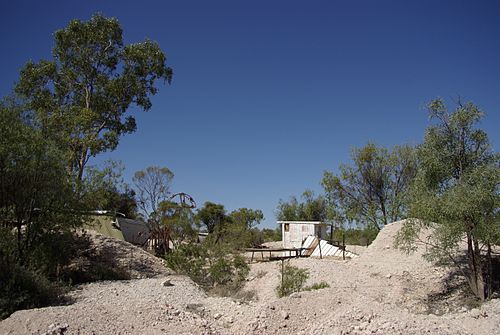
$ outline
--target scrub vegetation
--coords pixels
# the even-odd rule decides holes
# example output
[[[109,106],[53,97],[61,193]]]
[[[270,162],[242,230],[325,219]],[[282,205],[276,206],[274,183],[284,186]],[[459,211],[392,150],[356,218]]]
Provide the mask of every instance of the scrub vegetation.
[[[170,268],[189,277],[208,291],[222,295],[234,295],[241,289],[250,270],[241,254],[247,247],[257,247],[268,241],[280,241],[280,229],[258,228],[265,217],[260,209],[240,208],[230,211],[221,204],[208,201],[195,211],[194,201],[178,203],[173,200],[172,183],[175,173],[166,167],[151,166],[135,173],[132,186],[125,184],[122,177],[123,166],[117,162],[109,162],[103,167],[91,166],[91,158],[116,149],[122,136],[136,131],[135,111],[152,109],[152,98],[158,91],[158,84],[171,82],[174,72],[167,64],[165,54],[157,43],[147,39],[139,43],[125,44],[121,25],[116,19],[97,14],[87,21],[75,20],[54,33],[53,58],[36,62],[29,61],[22,69],[12,94],[0,100],[0,319],[17,310],[55,304],[70,285],[82,282],[110,279],[127,279],[126,273],[109,269],[89,247],[89,238],[80,229],[90,221],[93,211],[103,209],[122,213],[147,224],[155,238],[154,254],[165,260]],[[399,145],[386,149],[373,142],[352,150],[351,161],[339,166],[334,172],[326,169],[321,180],[322,195],[306,190],[301,196],[279,201],[276,211],[277,220],[323,221],[331,225],[331,238],[351,244],[369,245],[386,225],[409,217],[395,242],[401,249],[411,253],[421,241],[427,245],[427,258],[439,264],[454,266],[468,282],[471,292],[481,301],[492,298],[500,286],[497,249],[500,245],[500,155],[492,147],[485,132],[477,127],[485,115],[473,102],[459,103],[450,110],[442,99],[435,99],[427,105],[431,123],[425,132],[424,142],[416,146]],[[329,287],[325,281],[305,288],[309,271],[286,264],[276,291],[281,298],[302,290],[314,290]],[[75,266],[82,257],[93,258],[96,263],[91,267]],[[432,231],[427,241],[418,240],[424,230]]]

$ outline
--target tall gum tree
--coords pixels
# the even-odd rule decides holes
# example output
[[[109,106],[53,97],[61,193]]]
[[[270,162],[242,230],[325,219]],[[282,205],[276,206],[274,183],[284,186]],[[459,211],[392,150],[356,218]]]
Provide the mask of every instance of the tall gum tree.
[[[138,206],[144,219],[146,219],[157,212],[161,203],[169,200],[171,193],[171,187],[174,176],[174,173],[166,167],[150,166],[143,170],[137,171],[132,178],[135,188]]]
[[[352,165],[340,164],[338,175],[326,170],[321,183],[324,189],[329,208],[330,215],[337,221],[357,222],[378,230],[388,223],[399,220],[406,215],[407,207],[407,195],[410,184],[415,175],[417,168],[417,161],[414,148],[410,146],[397,146],[390,150],[377,146],[372,142],[361,148],[354,148],[351,155],[352,159]]]
[[[116,149],[121,135],[136,131],[135,117],[126,114],[130,106],[134,105],[147,112],[152,106],[150,97],[157,93],[156,82],[161,79],[170,83],[173,75],[172,69],[166,65],[166,56],[155,41],[148,40],[134,44],[125,45],[122,36],[122,29],[117,19],[96,14],[88,21],[72,20],[67,27],[54,33],[55,45],[53,49],[53,60],[42,60],[37,63],[30,61],[21,70],[20,79],[16,87],[16,92],[25,98],[29,108],[35,112],[46,134],[55,138],[63,145],[68,147],[69,154],[68,163],[71,171],[76,171],[78,179],[82,179],[84,168],[90,158],[102,152]]]
[[[430,247],[428,256],[435,261],[451,260],[465,275],[474,294],[482,300],[491,295],[493,279],[492,257],[491,253],[492,247],[500,244],[499,196],[500,174],[500,155],[492,150],[485,132],[475,127],[483,117],[483,112],[473,103],[459,103],[453,111],[449,112],[443,100],[437,98],[428,105],[431,120],[438,121],[427,129],[424,142],[419,148],[418,153],[420,166],[411,191],[410,216],[418,219],[412,219],[404,226],[397,239],[397,243],[406,250],[411,250],[419,238],[419,232],[422,228],[431,227],[433,232],[428,240],[423,241]],[[460,245],[466,242],[465,263],[460,260]]]
[[[325,197],[321,195],[316,196],[312,190],[305,190],[301,196],[302,201],[299,201],[296,196],[291,196],[288,201],[280,200],[275,211],[276,218],[281,221],[325,221],[330,218]]]

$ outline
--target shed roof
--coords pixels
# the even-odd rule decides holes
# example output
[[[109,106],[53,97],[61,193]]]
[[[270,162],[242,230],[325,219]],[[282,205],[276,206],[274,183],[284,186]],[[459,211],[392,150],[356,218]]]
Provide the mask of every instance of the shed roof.
[[[136,220],[125,218],[118,217],[117,219],[125,240],[130,243],[138,245],[142,245],[146,243],[148,239],[150,234],[150,230],[148,226],[143,222]]]
[[[321,221],[277,221],[278,224],[306,224],[321,225],[325,225],[327,224]]]

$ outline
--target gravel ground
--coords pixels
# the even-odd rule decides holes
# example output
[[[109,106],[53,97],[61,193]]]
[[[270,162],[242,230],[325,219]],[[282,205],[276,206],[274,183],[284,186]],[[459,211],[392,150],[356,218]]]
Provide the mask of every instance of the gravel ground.
[[[500,301],[494,300],[472,309],[461,304],[462,298],[457,293],[446,297],[433,306],[429,297],[443,292],[448,272],[444,269],[436,268],[421,258],[421,251],[407,257],[392,248],[392,239],[402,223],[398,222],[385,227],[374,242],[359,258],[349,261],[330,259],[291,259],[290,264],[308,269],[310,275],[307,285],[324,281],[331,286],[320,290],[296,293],[281,299],[277,298],[275,289],[279,282],[280,262],[255,263],[251,265],[251,272],[244,289],[252,300],[208,296],[187,277],[158,272],[157,277],[124,281],[102,282],[78,286],[71,294],[74,303],[70,305],[19,311],[0,323],[0,334],[229,334],[489,334],[500,334]]]

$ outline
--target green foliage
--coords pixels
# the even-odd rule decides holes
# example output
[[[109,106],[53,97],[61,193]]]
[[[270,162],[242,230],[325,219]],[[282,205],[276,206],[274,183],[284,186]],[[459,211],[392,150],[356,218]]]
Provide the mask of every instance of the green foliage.
[[[178,246],[185,242],[191,243],[196,241],[197,237],[197,230],[195,224],[194,215],[193,211],[189,208],[181,208],[177,207],[177,209],[174,214],[170,217],[166,224],[170,226],[171,236],[174,246]]]
[[[264,217],[262,211],[245,208],[241,208],[230,212],[228,219],[228,224],[226,227],[225,233],[222,239],[224,243],[231,244],[232,249],[240,250],[246,247],[253,247],[258,246],[264,242],[262,234],[256,227]]]
[[[264,218],[263,214],[261,210],[256,210],[245,208],[240,208],[235,210],[230,213],[230,217],[232,224],[244,226],[246,229],[250,229],[255,228],[255,226],[259,224]]]
[[[137,202],[135,198],[135,191],[126,186],[123,190],[117,190],[111,193],[108,201],[104,208],[115,210],[116,212],[124,214],[126,218],[135,219],[139,219],[138,207]]]
[[[249,272],[249,268],[243,257],[229,253],[218,246],[206,244],[186,244],[179,247],[166,255],[167,265],[176,272],[186,274],[194,281],[203,287],[208,290],[218,287],[224,287],[223,291],[230,292],[236,292],[242,285]]]
[[[74,191],[74,185],[66,170],[61,158],[65,154],[31,122],[31,114],[25,112],[16,105],[9,102],[5,102],[0,105],[0,133],[2,133],[2,142],[0,142],[0,204],[0,225],[16,228],[18,236],[18,252],[20,256],[37,244],[37,240],[47,233],[68,229],[82,224],[82,216],[76,212],[83,207]]]
[[[295,292],[303,290],[304,285],[310,275],[306,269],[301,269],[297,267],[285,264],[283,272],[280,277],[281,280],[280,284],[276,289],[278,296],[281,297],[287,296]]]
[[[333,240],[338,241],[342,241],[345,237],[345,243],[349,245],[357,245],[366,246],[372,243],[378,235],[378,230],[371,227],[367,227],[363,229],[338,229],[334,230],[333,236]]]
[[[104,165],[101,169],[94,166],[87,166],[83,181],[79,182],[80,193],[82,194],[82,201],[86,204],[89,209],[93,210],[98,209],[115,211],[124,215],[128,218],[134,219],[138,217],[137,207],[137,203],[135,199],[135,193],[123,180],[123,174],[124,168],[123,163],[109,160]]]
[[[245,226],[240,224],[229,222],[226,226],[223,231],[218,232],[216,233],[220,233],[220,237],[217,241],[218,244],[222,245],[231,250],[241,250],[248,247],[257,246],[263,243],[262,237],[260,232],[257,228],[249,229]],[[209,236],[209,241],[215,241],[214,236]]]
[[[306,190],[302,195],[303,202],[299,202],[296,197],[292,196],[287,202],[280,200],[276,211],[276,216],[278,220],[287,221],[325,221],[328,217],[328,210],[326,200],[323,196],[315,197],[314,192],[310,190]]]
[[[187,245],[182,245],[178,248],[167,254],[165,257],[168,267],[177,272],[188,275],[192,280],[201,285],[209,285],[207,274],[207,266],[208,250],[204,245],[192,244],[185,244]]]
[[[196,233],[194,219],[194,214],[190,208],[185,208],[176,203],[169,201],[164,201],[159,204],[157,211],[151,214],[148,221],[152,236],[163,239],[162,243],[166,245],[159,251],[159,255],[169,251],[168,242],[171,241],[174,247],[178,247],[184,243],[191,243],[196,241]]]
[[[2,284],[0,287],[0,320],[5,318],[17,310],[34,308],[46,306],[58,302],[60,294],[63,292],[59,286],[50,281],[44,276],[17,263],[5,264],[5,260],[0,257],[0,281]]]
[[[353,221],[379,230],[385,224],[402,219],[407,214],[408,200],[408,190],[417,170],[417,160],[414,148],[407,146],[396,146],[392,151],[379,147],[372,143],[368,143],[365,147],[352,149],[352,156],[353,165],[340,165],[338,176],[327,170],[324,174],[322,183],[331,212],[329,214],[331,219],[338,222]]]
[[[305,291],[319,290],[320,289],[329,288],[330,286],[329,284],[323,281],[323,282],[313,284],[313,285],[305,287],[304,290]]]
[[[76,255],[73,244],[66,244],[67,240],[73,237],[68,233],[59,233],[53,232],[39,236],[36,240],[32,241],[31,248],[23,250],[22,254],[19,253],[17,238],[10,229],[5,228],[0,225],[0,284],[0,319],[7,317],[13,312],[20,309],[26,309],[44,306],[59,302],[60,296],[64,291],[64,287],[59,284],[59,280],[64,280],[64,269]]]
[[[429,240],[429,257],[437,262],[450,261],[460,267],[468,279],[473,292],[481,299],[490,294],[492,285],[491,253],[482,254],[481,250],[491,250],[491,246],[500,244],[500,222],[498,212],[500,201],[499,191],[500,179],[500,154],[492,152],[486,133],[474,127],[484,115],[473,103],[459,104],[453,112],[448,112],[443,101],[438,98],[429,104],[430,119],[437,119],[438,123],[427,129],[424,142],[419,148],[418,154],[421,164],[412,189],[412,200],[410,210],[410,215],[420,220],[410,220],[398,237],[397,241],[401,247],[409,251],[413,249],[421,228],[432,227],[434,232]],[[456,251],[459,244],[464,238],[467,242],[467,260],[465,268],[456,258]],[[485,263],[483,256],[489,259]]]
[[[0,131],[2,138],[0,146],[0,227],[6,227],[0,230],[0,272],[2,277],[0,293],[1,315],[5,316],[19,308],[39,307],[56,301],[60,291],[54,283],[64,278],[60,270],[69,263],[74,256],[71,230],[84,222],[85,218],[80,211],[87,208],[76,191],[77,186],[67,171],[64,160],[65,154],[51,138],[44,136],[43,132],[34,120],[34,114],[24,111],[15,100],[5,100],[0,103]]]
[[[136,122],[132,115],[125,116],[131,104],[148,111],[151,107],[150,96],[158,93],[154,83],[160,79],[171,81],[173,71],[165,65],[167,58],[156,42],[148,40],[141,43],[124,45],[121,26],[115,18],[108,18],[96,13],[89,21],[72,20],[66,28],[55,31],[54,60],[43,60],[37,63],[30,61],[22,69],[16,91],[27,99],[29,109],[36,113],[44,132],[57,140],[61,147],[65,147],[69,150],[68,164],[78,172],[78,179],[82,179],[84,168],[89,158],[107,150],[113,150],[117,147],[120,136],[136,131]]]
[[[2,288],[0,294],[0,299],[6,307],[2,306],[2,316],[20,308],[38,307],[57,301],[60,290],[58,283],[70,279],[67,270],[68,266],[78,255],[76,239],[73,233],[74,228],[81,226],[87,219],[82,213],[91,208],[99,196],[89,197],[90,192],[99,190],[98,183],[91,183],[87,180],[78,181],[68,171],[65,159],[66,151],[58,145],[57,141],[46,135],[36,120],[36,115],[25,110],[13,99],[0,102],[0,131],[2,138],[0,146],[0,227],[7,227],[0,230],[0,255],[2,259]]]
[[[282,237],[281,233],[281,229],[279,227],[275,229],[264,228],[261,232],[262,234],[262,238],[264,242],[279,241],[281,241]]]
[[[76,284],[101,280],[118,280],[131,279],[126,271],[116,266],[110,266],[109,255],[98,253],[91,247],[89,239],[84,235],[76,235],[70,232],[52,232],[42,235],[33,246],[24,253],[21,259],[18,255],[16,237],[10,230],[0,226],[0,284],[0,319],[7,317],[16,310],[34,308],[61,303],[68,284]]]
[[[242,256],[236,255],[229,259],[224,257],[219,257],[212,261],[208,270],[209,275],[214,286],[222,285],[227,287],[228,286],[234,287],[235,289],[240,287],[244,281],[249,272],[249,268]]]
[[[227,216],[226,211],[223,205],[210,202],[205,202],[202,208],[199,209],[196,216],[199,221],[205,226],[208,233],[211,234],[219,234],[223,231],[229,220]]]
[[[16,89],[18,96],[0,101],[0,283],[0,316],[4,317],[18,308],[40,307],[58,300],[60,282],[77,282],[83,278],[98,279],[123,278],[122,274],[111,271],[105,262],[90,267],[83,277],[76,263],[85,257],[85,239],[75,235],[75,229],[89,219],[83,213],[99,208],[126,210],[133,215],[135,211],[134,195],[127,189],[121,190],[117,182],[121,178],[115,165],[103,170],[91,169],[84,175],[84,169],[90,157],[107,150],[115,149],[121,135],[135,131],[135,118],[125,115],[131,104],[148,111],[151,107],[150,97],[156,93],[155,83],[159,79],[171,80],[172,72],[165,64],[165,56],[156,43],[150,41],[124,46],[120,26],[117,20],[95,15],[89,22],[74,20],[66,28],[55,33],[54,59],[50,61],[28,62],[22,70]]]
[[[203,207],[199,209],[195,218],[204,225],[209,233],[208,239],[211,243],[223,245],[230,250],[240,250],[247,247],[260,245],[263,241],[262,235],[256,227],[264,217],[262,211],[245,208],[240,208],[228,214],[223,205],[210,202],[206,202]]]

